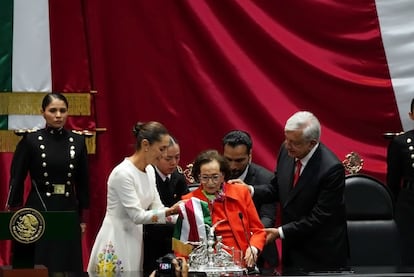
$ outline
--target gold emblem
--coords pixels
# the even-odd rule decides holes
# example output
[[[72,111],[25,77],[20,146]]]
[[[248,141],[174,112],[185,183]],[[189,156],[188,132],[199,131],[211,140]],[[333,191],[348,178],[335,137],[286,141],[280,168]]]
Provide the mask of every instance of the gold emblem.
[[[346,155],[346,159],[342,161],[342,163],[345,168],[345,170],[351,174],[356,174],[362,169],[364,164],[364,160],[359,156],[359,154],[355,152],[352,152]]]
[[[185,170],[183,171],[184,177],[185,175],[186,180],[189,184],[193,184],[195,183],[195,179],[192,174],[192,172],[193,164],[191,163],[187,165]]]
[[[12,236],[15,240],[21,243],[27,244],[35,242],[41,238],[44,232],[45,226],[45,220],[40,212],[32,208],[22,208],[14,213],[10,220],[9,225],[9,229]]]

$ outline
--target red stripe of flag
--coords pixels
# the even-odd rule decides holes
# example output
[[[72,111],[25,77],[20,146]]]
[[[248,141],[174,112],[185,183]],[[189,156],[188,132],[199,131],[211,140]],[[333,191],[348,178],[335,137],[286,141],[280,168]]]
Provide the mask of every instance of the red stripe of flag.
[[[197,223],[195,217],[193,202],[194,201],[187,201],[185,204],[186,211],[189,224],[190,227],[189,232],[188,240],[191,241],[199,241],[199,236],[197,227]]]

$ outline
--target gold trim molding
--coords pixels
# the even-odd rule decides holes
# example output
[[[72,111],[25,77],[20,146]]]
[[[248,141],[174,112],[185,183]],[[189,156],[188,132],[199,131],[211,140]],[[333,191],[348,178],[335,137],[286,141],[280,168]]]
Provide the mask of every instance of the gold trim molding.
[[[7,115],[11,114],[16,115],[40,115],[41,103],[43,98],[47,92],[6,92],[4,93],[0,93],[0,115]],[[62,93],[67,99],[69,103],[69,114],[72,116],[91,116],[91,110],[90,108],[91,104],[91,96],[89,92],[87,93]]]
[[[17,143],[21,140],[21,136],[16,135],[14,131],[12,130],[0,130],[0,152],[9,152],[13,153],[15,150]],[[96,152],[96,136],[94,133],[90,132],[85,136],[85,142],[87,147],[88,153],[89,154],[95,154]]]

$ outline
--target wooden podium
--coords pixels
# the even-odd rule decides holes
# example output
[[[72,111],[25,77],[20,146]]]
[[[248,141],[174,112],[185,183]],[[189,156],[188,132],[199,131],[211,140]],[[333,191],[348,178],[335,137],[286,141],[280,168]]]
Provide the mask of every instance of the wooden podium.
[[[14,243],[24,251],[19,251],[21,255],[13,255],[12,265],[0,267],[0,277],[21,277],[25,276],[36,277],[49,277],[48,270],[44,265],[34,265],[34,244],[37,242],[19,242],[15,240],[10,228],[10,222],[14,220],[20,211],[26,209],[24,208],[20,210],[12,212],[0,212],[0,240],[13,240]],[[75,211],[50,211],[48,212],[40,212],[44,220],[43,230],[40,239],[44,240],[65,239],[74,239],[76,232],[76,226],[78,226],[78,217]]]

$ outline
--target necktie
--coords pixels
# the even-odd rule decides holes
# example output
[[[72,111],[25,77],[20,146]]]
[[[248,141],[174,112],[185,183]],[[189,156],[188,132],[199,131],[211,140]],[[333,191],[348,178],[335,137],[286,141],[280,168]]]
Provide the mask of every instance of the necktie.
[[[296,166],[293,182],[293,187],[295,187],[300,175],[302,164],[300,160],[297,160],[296,162]]]
[[[164,179],[164,184],[169,185],[170,179],[169,177],[166,177],[165,181]]]

